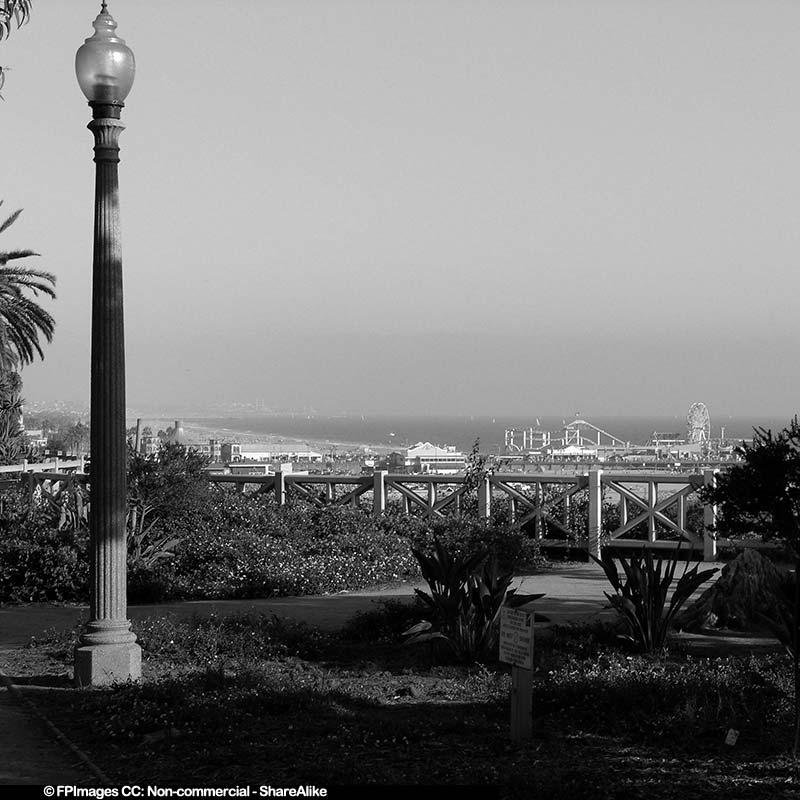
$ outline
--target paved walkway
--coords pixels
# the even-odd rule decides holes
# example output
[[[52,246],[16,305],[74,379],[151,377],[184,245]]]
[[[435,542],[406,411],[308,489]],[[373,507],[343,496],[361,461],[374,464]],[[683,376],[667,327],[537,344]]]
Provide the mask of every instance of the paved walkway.
[[[28,700],[7,685],[0,689],[0,751],[4,757],[0,763],[0,785],[17,783],[98,785],[99,780],[64,741],[59,741]],[[371,609],[378,600],[390,598],[409,599],[418,583],[324,596],[225,601],[199,601],[129,607],[129,616],[133,622],[144,617],[169,615],[176,618],[252,612],[268,614],[311,624],[328,631],[338,629],[357,612]],[[614,612],[603,607],[607,604],[604,593],[608,585],[602,570],[596,564],[571,564],[558,566],[517,581],[520,593],[545,593],[535,607],[555,624],[614,617]],[[87,606],[28,605],[0,607],[0,650],[25,646],[33,636],[40,637],[50,630],[67,631],[87,621]],[[727,637],[731,651],[744,653],[762,649],[770,643],[752,637]],[[708,646],[719,647],[719,642],[688,635],[696,651]]]
[[[343,592],[336,595],[239,600],[189,601],[185,602],[130,606],[128,611],[131,621],[151,616],[171,616],[175,618],[253,612],[279,616],[292,620],[307,622],[327,631],[338,630],[357,612],[371,609],[378,601],[390,598],[409,599],[416,587],[427,588],[423,581],[354,592]],[[613,612],[603,611],[605,602],[604,591],[608,585],[602,570],[595,564],[570,564],[553,568],[515,582],[521,593],[545,593],[535,607],[556,622],[578,619],[590,619],[600,615],[613,616]],[[32,635],[39,638],[49,630],[67,631],[88,619],[88,606],[59,606],[36,604],[25,606],[0,606],[0,647],[19,647],[29,643]]]
[[[34,708],[17,692],[4,685],[0,690],[0,751],[2,755],[0,762],[0,785],[25,784],[43,785],[52,784],[93,785],[99,782],[97,778],[75,752],[71,751],[66,743],[59,741],[56,735],[37,714]]]

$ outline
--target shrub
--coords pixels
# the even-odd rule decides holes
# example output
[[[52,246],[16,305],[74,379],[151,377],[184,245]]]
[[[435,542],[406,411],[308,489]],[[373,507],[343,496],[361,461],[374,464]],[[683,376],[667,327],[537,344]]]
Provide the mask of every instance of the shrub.
[[[63,531],[50,527],[39,527],[33,524],[23,524],[13,533],[7,533],[0,538],[0,602],[59,602],[85,600],[88,594],[88,535],[83,531]]]
[[[301,650],[312,653],[319,648],[322,634],[302,623],[293,623],[262,614],[247,613],[222,616],[212,615],[182,620],[174,620],[167,617],[148,617],[138,621],[136,627],[137,639],[147,657],[189,667],[209,666],[222,658],[244,663],[262,659],[269,660],[294,655]]]
[[[174,571],[168,562],[157,562],[149,565],[139,562],[129,560],[127,567],[127,601],[131,604],[152,604],[180,598],[182,593],[177,583]]]
[[[403,600],[391,598],[375,601],[375,608],[365,611],[358,611],[343,627],[340,633],[343,639],[373,644],[389,644],[398,642],[405,631],[427,613],[429,607],[415,594],[407,600]]]
[[[614,720],[618,730],[628,735],[644,734],[648,737],[685,738],[691,732],[705,733],[715,728],[721,737],[729,727],[758,733],[773,728],[776,720],[785,718],[788,712],[789,677],[785,657],[778,655],[743,658],[687,659],[678,662],[601,651],[590,658],[567,655],[551,666],[534,688],[534,704],[541,715],[564,710],[572,721],[586,730],[601,729],[607,733],[609,720]]]
[[[419,568],[411,547],[430,553],[436,537],[452,552],[472,554],[486,550],[503,571],[510,571],[542,562],[537,543],[516,528],[454,517],[428,521],[395,513],[376,518],[365,509],[339,506],[318,507],[298,500],[279,507],[270,494],[240,495],[209,485],[201,470],[202,461],[179,446],[171,446],[154,458],[131,457],[128,514],[128,589],[130,602],[158,602],[167,600],[331,593],[419,576]],[[7,558],[3,598],[46,597],[85,600],[87,567],[85,514],[88,498],[84,487],[74,486],[54,497],[29,496],[24,490],[3,495],[0,504],[0,533],[4,533]],[[62,549],[47,556],[50,564],[46,579],[33,586],[35,572],[18,565],[31,561],[34,542],[48,538]],[[54,537],[58,527],[65,536]]]
[[[605,549],[601,559],[591,556],[603,569],[616,594],[605,593],[612,606],[625,621],[629,632],[622,637],[642,652],[650,653],[663,649],[667,633],[675,615],[696,590],[716,572],[716,568],[699,571],[699,564],[689,570],[687,561],[683,573],[676,586],[668,607],[666,607],[667,595],[672,584],[678,560],[678,553],[667,562],[662,576],[662,559],[654,561],[650,549],[644,548],[643,556],[617,557],[626,577],[623,583],[620,579],[618,569],[612,556]]]
[[[407,517],[388,517],[378,524],[407,536],[414,548],[428,555],[433,554],[435,549],[434,542],[439,541],[453,555],[463,554],[468,556],[485,551],[495,559],[500,569],[517,572],[542,566],[546,563],[538,541],[515,526],[474,519],[454,517],[423,520]]]
[[[520,605],[538,598],[542,595],[516,595],[516,590],[509,589],[512,579],[512,573],[498,574],[496,560],[490,559],[488,549],[469,555],[452,555],[439,540],[434,539],[434,554],[429,556],[418,550],[412,551],[420,564],[422,575],[428,584],[431,593],[416,589],[416,594],[429,608],[433,620],[425,620],[406,631],[409,644],[430,641],[443,641],[458,661],[466,663],[491,660],[495,657],[498,637],[498,618],[503,604]]]
[[[377,583],[402,579],[418,573],[407,541],[400,536],[376,530],[371,517],[363,512],[337,507],[323,509],[263,506],[259,510],[259,527],[235,525],[226,526],[231,506],[225,501],[220,508],[219,528],[215,521],[205,521],[184,535],[173,560],[167,564],[175,578],[174,588],[182,597],[245,597],[283,595],[321,594],[368,587]]]

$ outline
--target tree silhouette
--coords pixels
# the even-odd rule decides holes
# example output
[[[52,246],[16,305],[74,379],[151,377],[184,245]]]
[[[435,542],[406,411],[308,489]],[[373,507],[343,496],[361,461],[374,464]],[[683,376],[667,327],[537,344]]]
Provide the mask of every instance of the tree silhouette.
[[[703,501],[718,506],[714,532],[746,538],[756,536],[765,541],[776,540],[782,543],[794,559],[795,570],[782,585],[774,589],[780,619],[773,621],[780,624],[770,626],[793,653],[795,693],[795,731],[793,751],[796,757],[800,751],[800,619],[800,484],[800,424],[796,415],[787,426],[776,434],[762,428],[755,429],[752,444],[743,443],[737,450],[743,461],[718,475],[716,486],[701,491]]]

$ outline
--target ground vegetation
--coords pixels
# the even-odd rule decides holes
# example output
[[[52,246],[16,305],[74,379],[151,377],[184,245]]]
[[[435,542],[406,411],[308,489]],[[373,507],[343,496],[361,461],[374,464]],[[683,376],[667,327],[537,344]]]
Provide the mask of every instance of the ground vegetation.
[[[504,664],[463,665],[435,658],[431,650],[402,646],[402,632],[420,609],[397,601],[356,618],[337,634],[264,616],[215,617],[182,621],[154,617],[137,626],[144,653],[144,680],[90,693],[68,687],[73,637],[53,635],[24,650],[0,655],[2,670],[28,686],[27,693],[116,783],[229,785],[268,781],[275,785],[472,784],[498,788],[501,797],[618,798],[777,798],[794,796],[799,787],[797,762],[790,756],[791,664],[782,652],[743,657],[697,657],[678,650],[658,657],[635,655],[616,639],[617,628],[606,625],[558,627],[539,632],[535,666],[533,739],[516,744],[509,739],[510,671]],[[739,732],[734,745],[726,744],[731,729]],[[60,687],[54,692],[34,688],[44,685]]]

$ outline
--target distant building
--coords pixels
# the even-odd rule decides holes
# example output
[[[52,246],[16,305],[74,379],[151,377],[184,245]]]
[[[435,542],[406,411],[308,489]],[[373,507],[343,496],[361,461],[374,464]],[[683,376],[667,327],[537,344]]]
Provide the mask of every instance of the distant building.
[[[239,462],[230,464],[228,472],[232,475],[271,475],[275,473],[271,465],[267,464]]]
[[[440,447],[429,442],[420,442],[407,449],[405,457],[405,466],[409,471],[423,473],[452,474],[465,470],[466,466],[466,459],[463,453],[459,451],[453,446]]]
[[[552,458],[581,459],[598,459],[598,448],[578,445],[574,444],[570,444],[561,448],[552,447],[546,451]]]
[[[139,442],[139,453],[144,456],[148,457],[157,454],[163,445],[162,439],[155,435],[149,435],[145,436],[141,436]]]
[[[278,470],[284,474],[306,475],[309,473],[305,470],[296,471],[292,462],[258,463],[241,461],[228,464],[226,468],[227,473],[233,475],[274,475]]]
[[[207,457],[213,462],[218,462],[222,461],[222,445],[220,441],[215,439],[211,439],[206,443],[189,443],[185,446]]]
[[[314,462],[322,462],[324,456],[319,452],[297,446],[289,443],[271,444],[252,444],[226,443],[221,445],[221,460],[227,463],[233,463],[242,461],[259,462],[305,461]]]
[[[225,464],[218,462],[213,462],[209,464],[203,469],[207,475],[220,475],[231,474],[229,468]]]
[[[393,451],[378,459],[374,465],[374,469],[379,470],[385,470],[391,473],[405,473],[407,470],[405,462],[406,458],[404,453]]]
[[[180,444],[205,456],[212,462],[218,462],[222,460],[222,445],[220,441],[215,439],[210,439],[206,442],[188,442],[181,426],[177,437],[174,432],[165,440],[156,435],[146,435],[140,437],[139,446],[139,453],[145,457],[156,455],[165,444]],[[181,423],[176,422],[176,428]]]
[[[174,426],[166,440],[169,443],[187,445],[187,438],[181,422],[180,420],[176,420]]]
[[[43,430],[41,429],[36,430],[30,429],[32,430],[25,430],[24,433],[29,446],[39,449],[45,449],[48,443],[48,439]]]

